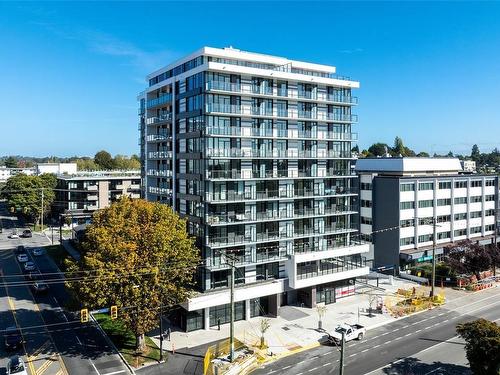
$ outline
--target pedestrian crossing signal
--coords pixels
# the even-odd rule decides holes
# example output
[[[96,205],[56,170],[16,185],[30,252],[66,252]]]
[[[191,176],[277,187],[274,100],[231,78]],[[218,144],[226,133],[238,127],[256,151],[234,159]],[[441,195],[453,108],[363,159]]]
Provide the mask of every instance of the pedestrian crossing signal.
[[[110,315],[112,320],[117,319],[117,306],[115,305],[113,306],[111,306],[110,313]]]
[[[81,309],[80,314],[81,323],[85,323],[88,322],[89,319],[88,314],[88,309]]]

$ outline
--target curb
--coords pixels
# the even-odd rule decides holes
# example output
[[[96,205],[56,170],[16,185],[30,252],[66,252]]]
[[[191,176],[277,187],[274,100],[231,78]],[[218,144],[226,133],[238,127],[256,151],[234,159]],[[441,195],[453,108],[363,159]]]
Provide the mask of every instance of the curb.
[[[108,336],[104,331],[98,322],[97,322],[92,313],[89,313],[90,317],[93,322],[97,328],[104,337],[107,342],[118,355],[127,368],[129,369],[130,373],[135,375],[135,371],[125,359]]]

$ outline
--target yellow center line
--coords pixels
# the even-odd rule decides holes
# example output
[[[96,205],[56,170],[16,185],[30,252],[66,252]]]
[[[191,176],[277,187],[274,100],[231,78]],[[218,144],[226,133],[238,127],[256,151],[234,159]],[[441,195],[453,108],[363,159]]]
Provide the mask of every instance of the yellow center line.
[[[52,359],[52,358],[50,359],[45,361],[36,371],[36,375],[40,375],[44,373],[53,362],[57,361],[57,359]]]

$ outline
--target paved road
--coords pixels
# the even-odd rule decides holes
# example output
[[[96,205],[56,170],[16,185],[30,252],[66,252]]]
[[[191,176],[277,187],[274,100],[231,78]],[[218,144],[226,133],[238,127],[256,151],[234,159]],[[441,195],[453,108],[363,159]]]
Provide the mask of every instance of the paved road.
[[[345,368],[344,374],[349,375],[367,374],[376,370],[373,374],[440,374],[444,375],[467,374],[467,367],[453,362],[457,353],[450,357],[443,342],[453,342],[456,335],[455,327],[459,323],[476,319],[480,317],[492,320],[500,320],[500,288],[494,288],[455,299],[445,306],[412,316],[369,331],[366,338],[360,342],[351,342],[346,345]],[[287,357],[255,371],[254,374],[285,374],[289,375],[292,371],[294,375],[311,374],[337,374],[339,370],[339,352],[335,347],[327,346],[320,346],[318,348]],[[434,357],[422,356],[426,351],[432,353]],[[432,363],[420,364],[424,360]],[[413,372],[409,372],[408,368],[413,368]]]
[[[45,236],[34,236],[29,239],[10,240],[6,238],[15,222],[0,208],[4,230],[0,237],[0,263],[3,273],[0,290],[0,331],[16,323],[21,328],[26,341],[25,348],[17,354],[22,354],[29,365],[28,371],[32,375],[58,375],[62,374],[81,375],[93,374],[102,375],[117,375],[130,373],[119,357],[108,344],[102,334],[91,324],[81,324],[78,317],[61,308],[68,299],[66,291],[62,282],[63,276],[48,256],[33,257],[30,252],[33,248],[49,242]],[[12,250],[20,244],[25,246],[31,258],[45,277],[50,286],[50,293],[43,295],[33,295],[25,280]],[[4,373],[7,356],[2,345],[0,350],[0,375]],[[13,286],[17,282],[22,285]]]

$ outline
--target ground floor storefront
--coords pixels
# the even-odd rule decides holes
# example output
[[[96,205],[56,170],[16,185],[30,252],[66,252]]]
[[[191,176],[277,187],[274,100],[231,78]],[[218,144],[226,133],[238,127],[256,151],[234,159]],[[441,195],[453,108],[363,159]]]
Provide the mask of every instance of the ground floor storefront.
[[[279,294],[274,294],[235,302],[235,321],[248,320],[255,317],[262,316],[275,317],[279,316],[279,307],[287,305],[313,308],[319,303],[330,304],[334,303],[339,299],[355,294],[355,278],[335,282],[323,284],[295,290],[289,290]],[[170,314],[170,320],[184,331],[188,332],[203,329],[208,329],[230,322],[230,304],[225,304],[192,311],[187,311],[182,308],[178,308]]]

